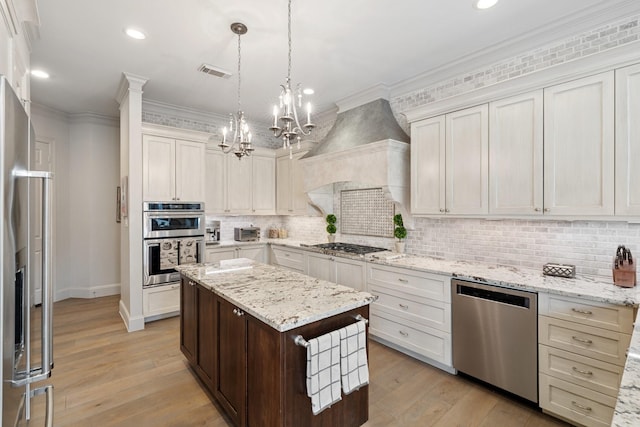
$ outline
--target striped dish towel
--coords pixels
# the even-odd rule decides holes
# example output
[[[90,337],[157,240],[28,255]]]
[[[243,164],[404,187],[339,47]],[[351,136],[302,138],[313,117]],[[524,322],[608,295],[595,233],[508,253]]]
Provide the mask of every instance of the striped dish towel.
[[[308,341],[307,354],[307,394],[311,399],[313,415],[316,415],[337,401],[341,400],[340,381],[340,332],[334,331]]]
[[[369,375],[366,348],[366,328],[364,320],[348,326],[339,330],[340,336],[341,378],[343,393],[348,394],[369,383]]]

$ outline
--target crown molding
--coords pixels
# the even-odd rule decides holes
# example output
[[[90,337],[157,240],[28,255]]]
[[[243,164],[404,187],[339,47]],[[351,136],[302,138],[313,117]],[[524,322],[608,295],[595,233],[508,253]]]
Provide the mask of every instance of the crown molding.
[[[421,73],[413,77],[390,85],[390,93],[392,97],[398,97],[433,85],[451,78],[498,62],[568,38],[610,23],[622,20],[627,20],[636,15],[640,14],[640,3],[636,0],[618,0],[615,5],[611,5],[612,1],[604,2],[581,11],[558,19],[535,29],[522,36],[512,38],[475,52],[462,58]]]
[[[120,118],[94,113],[76,113],[72,114],[68,114],[68,121],[72,124],[92,124],[101,125],[119,128],[120,124]]]
[[[154,113],[172,117],[180,118],[184,119],[195,120],[206,123],[216,123],[228,121],[229,116],[225,114],[215,113],[191,108],[149,99],[143,99],[142,104],[142,111],[148,113]]]
[[[30,108],[32,117],[34,114],[53,119],[62,121],[67,122],[69,121],[69,115],[65,112],[56,109],[42,104],[31,102]]]
[[[638,63],[640,59],[638,55],[640,48],[640,40],[609,50],[549,67],[533,73],[505,80],[500,82],[423,105],[419,107],[401,112],[410,123],[460,109],[504,98],[528,91],[539,89],[572,80]]]

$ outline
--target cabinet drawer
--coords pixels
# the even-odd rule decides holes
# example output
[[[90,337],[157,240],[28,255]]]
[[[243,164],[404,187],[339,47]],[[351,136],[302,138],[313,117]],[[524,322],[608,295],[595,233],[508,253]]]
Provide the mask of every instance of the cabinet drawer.
[[[617,397],[623,370],[622,366],[612,364],[600,361],[543,345],[539,345],[539,366],[540,372],[614,397]]]
[[[143,289],[143,315],[146,317],[171,313],[180,311],[180,283],[166,285]]]
[[[377,301],[371,305],[373,311],[379,308],[389,311],[398,317],[409,320],[449,333],[451,332],[451,305],[440,301],[431,300],[426,298],[414,297],[388,288],[371,285],[369,291],[378,297]]]
[[[451,335],[441,331],[407,322],[379,309],[377,313],[370,312],[369,332],[373,335],[391,342],[395,344],[448,366],[452,366],[451,343]]]
[[[274,258],[274,264],[289,268],[295,271],[304,273],[306,272],[305,265],[305,254],[301,251],[294,251],[281,248],[277,247],[272,247]]]
[[[625,354],[630,342],[630,335],[562,320],[539,315],[539,343],[618,365],[624,366],[626,358]]]
[[[451,302],[450,289],[450,277],[405,269],[372,264],[368,264],[368,280],[369,284],[384,286],[400,290],[408,294],[419,296],[449,303]]]
[[[610,426],[613,416],[616,398],[609,396],[542,374],[539,376],[540,405],[542,409],[583,425],[590,427]]]
[[[630,334],[632,332],[634,317],[634,309],[631,307],[609,304],[555,295],[539,293],[539,314],[551,317],[578,322],[583,324],[607,329]]]

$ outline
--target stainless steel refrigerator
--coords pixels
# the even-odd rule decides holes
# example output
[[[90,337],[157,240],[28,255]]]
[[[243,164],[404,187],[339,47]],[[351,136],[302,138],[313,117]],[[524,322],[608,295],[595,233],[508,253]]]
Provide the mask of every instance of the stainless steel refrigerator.
[[[52,178],[51,173],[32,170],[35,140],[29,118],[22,104],[4,76],[0,76],[0,196],[2,225],[0,229],[2,291],[0,295],[0,317],[2,321],[0,354],[2,358],[1,372],[3,381],[1,390],[2,414],[1,426],[8,427],[26,424],[31,417],[31,403],[35,396],[44,395],[46,403],[45,425],[53,425],[53,387],[42,383],[50,377],[53,365],[52,326],[52,306],[50,208],[49,198]],[[33,302],[34,277],[42,277],[42,306],[34,307]],[[32,244],[35,234],[42,236],[42,250],[37,252],[43,259],[34,259]],[[33,274],[33,265],[42,266],[40,274]],[[36,212],[35,206],[42,211]]]

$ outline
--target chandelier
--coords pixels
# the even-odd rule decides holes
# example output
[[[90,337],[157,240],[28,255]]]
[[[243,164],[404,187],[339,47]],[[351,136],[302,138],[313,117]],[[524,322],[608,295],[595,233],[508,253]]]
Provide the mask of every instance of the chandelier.
[[[291,87],[291,54],[292,48],[291,25],[291,0],[288,0],[288,73],[286,79],[285,84],[281,86],[281,91],[279,97],[279,108],[276,104],[273,109],[273,125],[269,128],[273,133],[276,138],[282,137],[283,141],[283,148],[289,148],[291,151],[291,144],[292,140],[296,140],[300,149],[301,135],[308,136],[316,125],[311,122],[311,103],[306,103],[306,124],[300,125],[297,108],[302,108],[302,91],[299,83],[296,87],[294,91]]]
[[[230,27],[233,33],[238,35],[238,79],[237,98],[238,110],[236,114],[229,114],[229,127],[224,127],[222,142],[218,145],[226,155],[233,150],[234,154],[240,159],[244,156],[249,156],[254,149],[251,143],[252,136],[241,107],[241,43],[240,39],[242,35],[246,33],[248,29],[243,23],[233,23]],[[227,140],[227,134],[229,134],[229,144]]]

